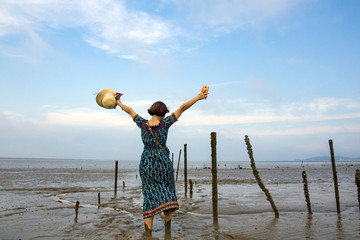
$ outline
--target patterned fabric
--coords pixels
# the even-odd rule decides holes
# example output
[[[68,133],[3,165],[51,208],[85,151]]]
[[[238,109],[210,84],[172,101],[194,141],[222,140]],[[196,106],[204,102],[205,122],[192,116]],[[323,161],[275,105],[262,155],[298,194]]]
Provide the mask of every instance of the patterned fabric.
[[[152,130],[157,139],[162,146],[162,149],[156,142],[156,141],[150,132],[146,122],[148,121],[137,115],[133,119],[141,130],[141,136],[144,146],[139,167],[139,170],[142,183],[142,191],[144,200],[143,203],[143,217],[146,218],[151,217],[162,212],[170,209],[175,210],[179,209],[175,190],[174,171],[170,157],[170,152],[166,144],[168,132],[171,125],[177,120],[174,113],[160,121],[159,125],[151,127]]]

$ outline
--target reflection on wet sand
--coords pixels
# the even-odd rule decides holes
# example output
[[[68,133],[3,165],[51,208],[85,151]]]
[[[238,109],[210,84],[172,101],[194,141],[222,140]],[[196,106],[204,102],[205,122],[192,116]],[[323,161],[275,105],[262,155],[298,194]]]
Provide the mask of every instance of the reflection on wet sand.
[[[305,235],[306,239],[312,239],[313,234],[312,229],[312,216],[313,218],[312,214],[308,214],[307,217],[306,223],[304,231],[305,231]]]
[[[343,239],[343,232],[342,223],[342,219],[341,214],[338,214],[338,216],[336,226],[336,231],[337,229],[336,233],[337,239]]]

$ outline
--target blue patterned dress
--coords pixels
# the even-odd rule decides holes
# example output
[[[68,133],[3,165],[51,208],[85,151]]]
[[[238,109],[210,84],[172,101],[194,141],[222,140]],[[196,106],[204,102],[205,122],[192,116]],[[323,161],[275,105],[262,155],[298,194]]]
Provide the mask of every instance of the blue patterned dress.
[[[170,209],[175,210],[179,209],[175,190],[174,171],[172,163],[169,156],[170,152],[166,144],[168,132],[171,125],[177,120],[174,113],[160,121],[159,125],[150,127],[157,139],[162,146],[162,148],[159,146],[149,130],[147,125],[147,121],[138,115],[134,116],[134,120],[141,131],[141,136],[144,146],[139,167],[139,170],[142,183],[143,203],[143,217],[146,218],[151,217],[162,212]]]

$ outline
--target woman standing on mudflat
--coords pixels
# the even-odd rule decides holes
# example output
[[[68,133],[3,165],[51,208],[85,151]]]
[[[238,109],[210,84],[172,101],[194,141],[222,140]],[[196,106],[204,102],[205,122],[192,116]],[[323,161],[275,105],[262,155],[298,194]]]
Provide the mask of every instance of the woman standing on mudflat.
[[[175,190],[174,171],[170,157],[170,152],[166,144],[168,132],[169,128],[177,121],[184,111],[188,109],[199,100],[207,99],[207,91],[202,91],[197,96],[181,105],[176,111],[169,116],[164,117],[169,111],[163,102],[156,102],[148,109],[148,113],[152,116],[150,120],[146,120],[135,113],[133,109],[123,104],[118,97],[117,104],[123,110],[131,116],[134,121],[141,130],[141,136],[144,146],[139,167],[139,170],[142,183],[143,203],[143,212],[145,231],[151,234],[154,215],[164,212],[165,216],[165,231],[169,233],[171,224],[172,212],[179,208]]]

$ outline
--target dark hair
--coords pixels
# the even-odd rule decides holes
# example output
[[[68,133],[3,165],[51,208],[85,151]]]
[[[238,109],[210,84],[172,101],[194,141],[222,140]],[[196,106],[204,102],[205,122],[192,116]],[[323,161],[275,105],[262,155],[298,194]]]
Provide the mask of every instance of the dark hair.
[[[162,116],[166,116],[164,115],[169,112],[169,111],[167,107],[163,102],[159,101],[158,101],[153,104],[152,105],[148,110],[148,113],[152,116],[154,115],[164,117]]]

